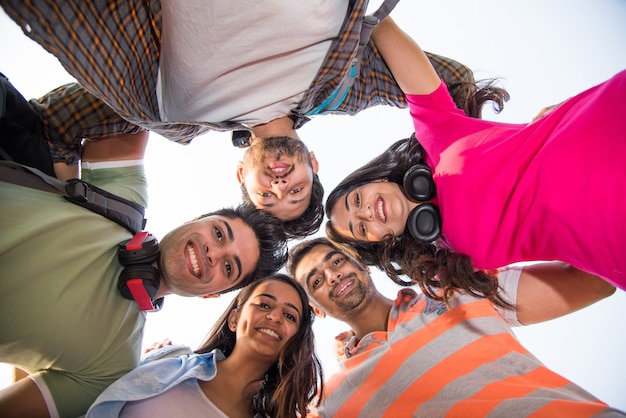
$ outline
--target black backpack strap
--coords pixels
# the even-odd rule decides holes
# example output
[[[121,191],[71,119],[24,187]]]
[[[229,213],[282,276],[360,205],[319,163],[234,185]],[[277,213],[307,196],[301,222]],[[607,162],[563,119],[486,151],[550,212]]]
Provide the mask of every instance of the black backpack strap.
[[[9,81],[7,77],[0,73],[0,149],[1,147],[0,158],[18,162],[31,167],[35,167],[49,175],[54,175],[53,164],[48,143],[43,132],[43,125],[39,114]]]
[[[129,230],[133,234],[144,229],[146,221],[144,217],[145,209],[141,205],[106,191],[98,187],[79,179],[72,179],[68,181],[63,181],[44,173],[37,169],[11,161],[0,161],[0,181],[19,185],[62,195],[69,201],[99,214],[115,222]]]

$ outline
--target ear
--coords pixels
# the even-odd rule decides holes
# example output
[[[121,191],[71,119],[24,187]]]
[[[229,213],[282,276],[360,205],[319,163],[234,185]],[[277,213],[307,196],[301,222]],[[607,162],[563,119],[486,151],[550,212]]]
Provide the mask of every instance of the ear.
[[[313,312],[317,317],[324,318],[326,317],[326,314],[321,309],[314,305],[310,305],[311,308]]]
[[[238,312],[234,309],[229,313],[228,320],[228,328],[233,332],[237,331],[236,330],[238,319]]]
[[[314,174],[317,174],[319,169],[319,164],[315,156],[314,152],[311,151],[310,154],[310,158],[311,162],[312,170]]]
[[[238,161],[237,166],[236,177],[239,184],[243,184],[244,175],[243,174],[243,163],[242,161]]]

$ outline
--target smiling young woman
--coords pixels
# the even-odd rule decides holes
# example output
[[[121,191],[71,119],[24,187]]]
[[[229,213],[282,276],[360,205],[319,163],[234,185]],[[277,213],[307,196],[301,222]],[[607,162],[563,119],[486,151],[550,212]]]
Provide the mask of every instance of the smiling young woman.
[[[222,315],[203,344],[192,354],[186,354],[176,358],[161,358],[168,352],[179,350],[180,346],[167,346],[149,354],[141,366],[111,385],[96,401],[88,413],[87,417],[95,417],[105,413],[126,417],[150,417],[159,415],[178,416],[190,416],[199,414],[234,417],[267,416],[284,418],[305,415],[310,405],[323,388],[323,379],[321,365],[315,353],[312,327],[313,317],[306,292],[287,275],[277,274],[254,282],[239,293]]]

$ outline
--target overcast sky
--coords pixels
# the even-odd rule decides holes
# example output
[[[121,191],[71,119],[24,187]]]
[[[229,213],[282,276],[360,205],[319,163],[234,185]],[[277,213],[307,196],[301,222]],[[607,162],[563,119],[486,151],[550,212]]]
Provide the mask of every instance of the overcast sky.
[[[473,68],[477,78],[499,77],[512,96],[501,115],[495,115],[486,108],[483,118],[511,122],[527,122],[543,107],[560,101],[609,78],[626,67],[626,0],[462,0],[428,1],[402,0],[391,15],[426,50],[454,58]],[[626,338],[623,331],[626,314],[626,292],[619,290],[615,295],[584,310],[560,319],[515,330],[522,343],[551,368],[613,406],[626,410]],[[160,238],[169,230],[201,213],[239,203],[240,196],[235,177],[235,165],[243,152],[231,146],[229,134],[210,133],[185,146],[174,144],[156,135],[152,135],[146,159],[150,189],[147,229]],[[320,162],[320,177],[327,193],[346,175],[386,148],[391,142],[411,135],[412,124],[407,110],[378,107],[354,116],[319,116],[298,131]],[[73,80],[56,60],[22,34],[14,23],[2,12],[0,16],[0,69],[27,98],[39,96],[59,85]],[[161,313],[149,313],[144,345],[166,338],[196,347],[232,297],[226,296],[218,300],[202,300],[169,296]],[[332,337],[347,327],[329,318],[315,323],[318,350],[328,374],[336,367],[332,352]],[[379,272],[375,272],[375,280],[384,293],[393,298],[398,288]]]

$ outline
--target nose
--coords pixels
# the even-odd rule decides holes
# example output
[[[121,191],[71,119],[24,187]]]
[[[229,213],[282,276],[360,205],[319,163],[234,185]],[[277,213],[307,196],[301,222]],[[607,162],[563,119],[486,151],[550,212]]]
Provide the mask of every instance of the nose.
[[[370,221],[373,219],[373,212],[370,204],[364,204],[357,210],[356,214],[358,218],[363,220]]]
[[[277,310],[279,309],[271,309],[266,315],[266,319],[267,319],[273,322],[280,323],[282,320],[282,314]]]
[[[278,178],[273,178],[271,181],[272,186],[276,187],[280,187],[283,188],[288,186],[289,181],[287,177],[282,177]]]
[[[222,257],[222,249],[214,247],[207,247],[206,256],[209,266],[213,267],[217,265]]]
[[[282,199],[288,187],[289,183],[288,179],[286,178],[273,178],[275,179],[271,180],[271,185],[275,195],[280,199]]]
[[[333,285],[339,282],[342,276],[341,272],[331,270],[327,270],[324,274],[325,274],[328,285],[332,286]]]

